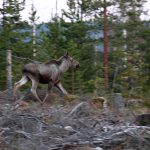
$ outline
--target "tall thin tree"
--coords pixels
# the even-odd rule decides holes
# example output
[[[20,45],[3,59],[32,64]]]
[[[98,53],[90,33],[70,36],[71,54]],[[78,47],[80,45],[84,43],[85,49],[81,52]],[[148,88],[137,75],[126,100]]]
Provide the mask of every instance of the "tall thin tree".
[[[31,14],[30,12],[31,17],[28,18],[30,19],[32,26],[32,39],[33,53],[33,57],[34,59],[37,55],[36,42],[36,22],[39,18],[40,17],[36,17],[37,10],[36,12],[35,8],[33,3],[32,1]]]
[[[16,30],[19,25],[21,21],[20,10],[21,12],[24,8],[24,6],[25,0],[19,0],[21,1],[15,0],[3,0],[3,7],[4,8],[0,9],[0,14],[2,14],[2,24],[3,28],[2,29],[3,39],[1,41],[2,47],[5,51],[6,50],[6,84],[6,88],[10,90],[11,92],[12,87],[12,83],[11,62],[11,50],[14,50],[15,45],[17,42],[19,38],[18,37],[17,32]]]
[[[107,4],[106,0],[104,0],[104,71],[105,85],[106,90],[108,90],[108,81],[109,83],[108,74],[108,30],[107,23],[108,25],[107,16]]]

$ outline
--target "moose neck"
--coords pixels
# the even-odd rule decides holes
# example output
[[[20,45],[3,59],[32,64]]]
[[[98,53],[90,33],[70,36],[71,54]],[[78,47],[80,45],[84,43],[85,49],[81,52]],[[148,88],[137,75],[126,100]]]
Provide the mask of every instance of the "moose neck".
[[[59,70],[62,72],[60,73],[64,73],[70,68],[70,64],[69,61],[64,59],[61,64],[60,63]]]

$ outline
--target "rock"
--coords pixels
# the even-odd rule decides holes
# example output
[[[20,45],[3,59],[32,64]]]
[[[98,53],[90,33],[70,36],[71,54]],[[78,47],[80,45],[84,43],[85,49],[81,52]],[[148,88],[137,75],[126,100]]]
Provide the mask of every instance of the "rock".
[[[100,147],[95,147],[97,148],[93,148],[92,150],[104,150]]]
[[[98,98],[94,98],[90,100],[90,103],[93,108],[100,109],[104,108],[104,104],[105,100],[104,97],[96,97]]]
[[[65,126],[64,129],[68,131],[74,131],[72,127],[70,126]]]
[[[150,126],[150,114],[140,114],[142,115],[137,115],[135,121],[136,119],[136,123],[139,125],[144,126]]]

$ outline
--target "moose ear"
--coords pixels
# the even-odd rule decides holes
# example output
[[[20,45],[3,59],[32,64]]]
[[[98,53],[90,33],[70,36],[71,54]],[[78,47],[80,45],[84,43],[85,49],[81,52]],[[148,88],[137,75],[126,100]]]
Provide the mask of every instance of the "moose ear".
[[[68,57],[67,56],[69,55],[67,50],[64,56]]]

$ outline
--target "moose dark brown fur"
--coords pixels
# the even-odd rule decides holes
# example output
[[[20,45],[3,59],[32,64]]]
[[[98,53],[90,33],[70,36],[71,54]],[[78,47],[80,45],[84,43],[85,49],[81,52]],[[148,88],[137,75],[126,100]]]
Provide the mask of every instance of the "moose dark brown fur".
[[[68,94],[66,90],[63,87],[60,81],[61,76],[70,68],[75,69],[79,67],[79,62],[74,59],[66,53],[65,55],[61,57],[57,60],[53,60],[43,63],[40,64],[36,63],[30,63],[25,65],[22,71],[23,75],[20,81],[16,83],[15,82],[14,88],[13,95],[14,93],[14,98],[17,99],[17,92],[20,87],[30,81],[32,82],[31,92],[36,98],[40,103],[44,103],[47,98],[49,95],[52,87],[55,86],[65,95],[67,95]],[[37,94],[36,90],[39,83],[44,84],[48,84],[48,90],[43,101],[41,101],[41,100]]]

